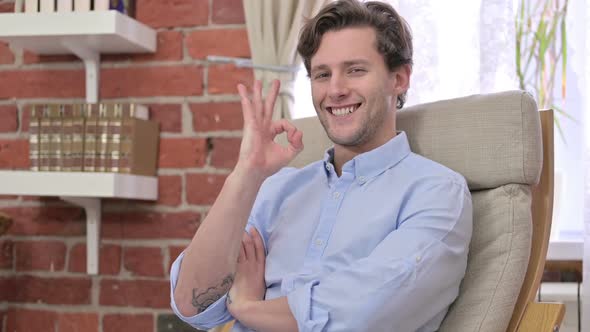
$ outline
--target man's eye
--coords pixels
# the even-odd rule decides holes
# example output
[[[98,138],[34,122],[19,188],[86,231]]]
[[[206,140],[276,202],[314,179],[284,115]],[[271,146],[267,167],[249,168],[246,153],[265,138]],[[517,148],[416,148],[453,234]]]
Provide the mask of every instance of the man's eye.
[[[315,75],[314,74],[314,79],[320,79],[327,78],[329,75],[326,73],[319,73]]]
[[[351,68],[350,70],[349,68],[349,73],[354,74],[363,73],[367,71],[363,68]]]

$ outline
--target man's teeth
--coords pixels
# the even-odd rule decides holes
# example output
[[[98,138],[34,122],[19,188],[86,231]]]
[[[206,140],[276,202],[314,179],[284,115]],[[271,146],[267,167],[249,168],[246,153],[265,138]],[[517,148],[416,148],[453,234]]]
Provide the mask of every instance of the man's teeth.
[[[339,116],[346,115],[352,113],[357,108],[353,106],[349,107],[343,108],[332,108],[332,113]]]

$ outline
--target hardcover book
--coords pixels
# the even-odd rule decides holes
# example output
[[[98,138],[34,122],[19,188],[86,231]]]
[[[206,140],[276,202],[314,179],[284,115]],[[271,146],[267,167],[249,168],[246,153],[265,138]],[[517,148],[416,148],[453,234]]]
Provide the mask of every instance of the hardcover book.
[[[30,110],[29,131],[29,148],[30,170],[33,171],[40,171],[40,132],[40,121],[42,113],[42,107],[39,105],[32,105]]]

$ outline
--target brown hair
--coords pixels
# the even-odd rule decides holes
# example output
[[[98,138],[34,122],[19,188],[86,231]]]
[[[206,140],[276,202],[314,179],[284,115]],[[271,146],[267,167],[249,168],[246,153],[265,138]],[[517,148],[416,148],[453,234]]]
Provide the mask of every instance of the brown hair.
[[[388,69],[392,71],[403,65],[412,65],[413,49],[411,32],[408,23],[388,4],[375,1],[371,1],[362,3],[356,0],[338,0],[327,5],[314,17],[306,22],[301,31],[297,50],[303,59],[308,75],[310,74],[311,58],[318,50],[323,34],[329,31],[335,31],[350,27],[371,27],[376,31],[377,51],[381,54]],[[397,109],[402,108],[406,99],[405,92],[397,98]]]

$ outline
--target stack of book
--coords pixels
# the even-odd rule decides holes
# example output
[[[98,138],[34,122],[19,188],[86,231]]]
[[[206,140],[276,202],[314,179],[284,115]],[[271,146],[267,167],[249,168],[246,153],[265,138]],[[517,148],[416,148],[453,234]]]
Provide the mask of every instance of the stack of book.
[[[156,175],[159,130],[157,122],[148,120],[148,110],[145,106],[133,104],[103,103],[99,104],[76,104],[68,105],[60,104],[32,105],[29,131],[30,169],[34,171],[85,172],[107,172],[126,173],[152,176]]]
[[[24,0],[24,11],[28,13],[45,12],[82,12],[108,10],[116,10],[122,13],[134,17],[135,0]],[[15,11],[20,12],[23,4],[23,0],[16,0],[15,7]]]

